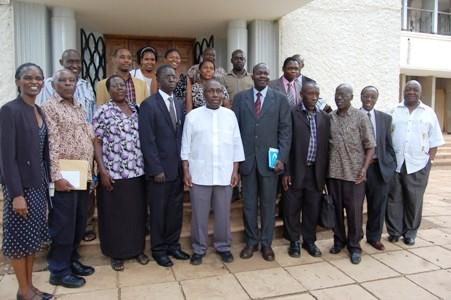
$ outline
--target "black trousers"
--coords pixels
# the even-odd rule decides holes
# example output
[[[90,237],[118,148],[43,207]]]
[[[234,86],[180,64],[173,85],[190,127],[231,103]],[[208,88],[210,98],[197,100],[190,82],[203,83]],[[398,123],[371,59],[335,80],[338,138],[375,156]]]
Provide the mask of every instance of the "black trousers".
[[[348,251],[353,252],[357,251],[361,253],[360,241],[362,237],[362,226],[363,204],[365,193],[365,183],[355,184],[355,182],[336,179],[328,179],[328,191],[334,201],[336,212],[336,225],[334,229],[334,245],[341,248],[347,245]],[[344,220],[344,210],[346,210],[347,224],[348,233],[346,237],[346,232]]]
[[[152,180],[146,181],[147,189],[147,197],[150,208],[151,249],[153,256],[162,256],[167,255],[168,251],[173,251],[181,248],[179,241],[181,232],[183,215],[183,183],[179,177],[177,180],[161,183],[157,183]]]
[[[398,237],[402,235],[409,238],[416,238],[417,231],[421,224],[423,200],[424,194],[426,189],[431,168],[431,163],[430,160],[424,168],[416,172],[409,174],[407,174],[405,163],[402,165],[400,173],[396,173],[391,185],[389,193],[389,197],[386,216],[387,218],[387,230],[390,235]]]
[[[52,241],[48,254],[48,267],[51,274],[57,276],[64,276],[71,273],[71,262],[79,260],[78,248],[86,229],[88,210],[89,191],[71,191],[69,192],[56,192],[52,200],[53,206],[50,210],[49,215],[49,230]]]
[[[299,189],[291,187],[284,193],[283,208],[284,234],[284,238],[290,241],[298,241],[302,232],[303,243],[310,244],[316,242],[316,228],[319,218],[321,198],[321,191],[318,191],[316,183],[314,166],[307,167],[305,177],[302,184],[303,188]],[[302,224],[301,221],[301,212],[302,214]]]
[[[377,162],[370,165],[367,171],[367,180],[365,186],[365,192],[367,201],[368,217],[366,228],[366,239],[370,242],[380,241],[384,223],[385,215],[388,199],[389,184],[384,181],[381,174],[379,166]]]

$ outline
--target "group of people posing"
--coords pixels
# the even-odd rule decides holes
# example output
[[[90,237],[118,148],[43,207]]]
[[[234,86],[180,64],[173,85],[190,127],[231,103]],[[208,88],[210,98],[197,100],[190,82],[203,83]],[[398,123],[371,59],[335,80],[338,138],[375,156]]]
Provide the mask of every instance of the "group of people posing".
[[[284,225],[284,236],[289,242],[288,255],[300,258],[302,246],[311,256],[321,256],[321,250],[315,245],[322,195],[326,190],[334,201],[336,222],[331,253],[336,254],[346,247],[354,264],[361,262],[362,216],[365,195],[368,203],[367,242],[377,250],[384,250],[381,237],[385,219],[390,242],[396,242],[402,237],[406,245],[413,245],[420,224],[423,197],[430,169],[438,147],[444,143],[436,115],[432,109],[421,101],[421,85],[416,81],[409,81],[404,88],[404,97],[390,115],[374,109],[379,93],[375,86],[367,86],[361,92],[361,109],[352,107],[353,89],[350,84],[339,84],[335,91],[335,111],[320,96],[319,84],[300,73],[305,63],[299,54],[284,60],[282,77],[271,81],[268,66],[262,62],[254,66],[251,74],[245,69],[246,59],[243,51],[235,50],[231,55],[232,71],[227,73],[215,64],[215,50],[207,47],[200,63],[191,67],[186,75],[180,72],[181,57],[176,48],[167,50],[162,64],[155,70],[159,57],[154,48],[146,46],[137,52],[138,69],[132,71],[132,55],[128,49],[116,49],[112,56],[114,75],[97,83],[95,96],[89,83],[80,77],[81,67],[80,53],[72,48],[63,52],[60,62],[63,68],[45,80],[41,68],[31,62],[19,66],[15,75],[18,97],[0,108],[0,178],[4,194],[3,254],[10,259],[19,283],[17,299],[51,299],[52,295],[42,292],[33,285],[31,275],[34,255],[49,241],[48,264],[51,284],[74,288],[84,286],[86,277],[96,272],[93,267],[82,264],[77,249],[86,232],[86,227],[97,200],[99,237],[102,253],[111,258],[111,266],[116,272],[124,269],[124,260],[133,258],[145,265],[150,259],[144,254],[146,222],[150,224],[151,254],[157,265],[171,267],[174,260],[189,260],[194,265],[200,265],[208,249],[208,221],[211,210],[214,215],[214,250],[226,264],[232,262],[230,211],[234,191],[241,185],[246,245],[240,252],[241,259],[249,259],[258,250],[267,262],[276,259],[272,246],[278,190],[283,194],[279,206]],[[75,189],[61,170],[61,160],[88,161],[87,189]],[[191,225],[192,255],[183,251],[179,242],[182,225],[184,188],[188,188],[192,210]],[[270,163],[269,151],[273,147],[278,154],[274,164]]]

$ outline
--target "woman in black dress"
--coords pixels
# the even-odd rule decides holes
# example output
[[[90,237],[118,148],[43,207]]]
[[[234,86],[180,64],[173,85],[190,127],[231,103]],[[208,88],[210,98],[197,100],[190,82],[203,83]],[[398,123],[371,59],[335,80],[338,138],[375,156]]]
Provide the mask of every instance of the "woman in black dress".
[[[39,291],[32,283],[32,271],[34,256],[41,248],[42,244],[49,240],[47,221],[47,205],[49,198],[49,161],[47,128],[44,116],[40,108],[35,104],[35,100],[43,85],[43,73],[40,67],[31,63],[21,65],[16,71],[15,80],[20,96],[1,107],[0,114],[0,180],[2,184],[4,200],[3,225],[3,254],[10,259],[18,281],[19,288],[16,299],[51,299],[52,295]]]

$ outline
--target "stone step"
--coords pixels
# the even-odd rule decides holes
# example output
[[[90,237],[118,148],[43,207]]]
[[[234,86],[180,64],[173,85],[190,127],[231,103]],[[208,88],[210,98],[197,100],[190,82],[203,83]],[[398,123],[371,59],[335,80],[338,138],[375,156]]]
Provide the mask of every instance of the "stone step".
[[[436,158],[438,159],[434,160],[434,167],[440,167],[447,166],[451,166],[451,158]]]

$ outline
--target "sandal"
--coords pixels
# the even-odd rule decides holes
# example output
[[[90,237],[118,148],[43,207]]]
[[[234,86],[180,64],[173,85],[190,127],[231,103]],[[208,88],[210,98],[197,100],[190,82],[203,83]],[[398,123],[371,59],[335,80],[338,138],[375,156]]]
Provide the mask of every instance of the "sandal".
[[[97,238],[96,234],[94,230],[90,229],[91,230],[86,230],[84,235],[83,236],[83,241],[89,242],[95,240]]]
[[[43,300],[48,300],[53,298],[54,296],[54,295],[44,292],[40,291],[40,290],[33,286],[31,286],[32,291],[39,296],[42,297]]]
[[[123,271],[124,269],[124,265],[123,260],[117,259],[111,259],[111,266],[113,270],[118,271]]]
[[[136,261],[142,265],[144,265],[148,264],[150,260],[148,256],[143,253],[139,254],[136,258]]]

